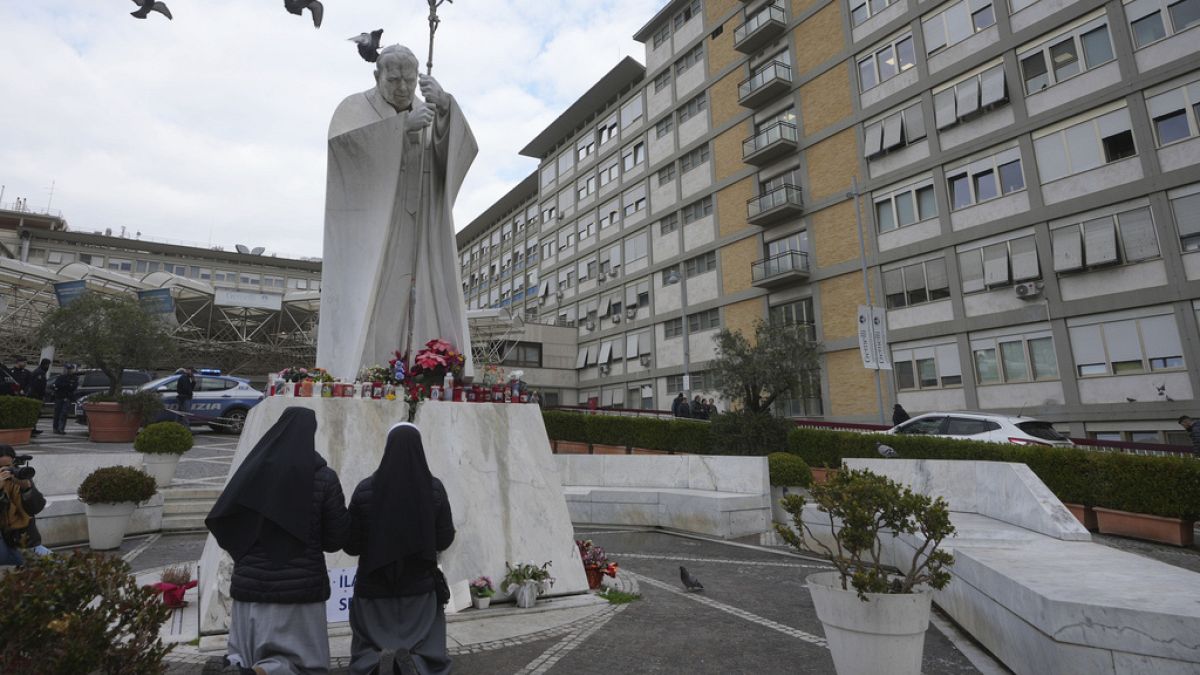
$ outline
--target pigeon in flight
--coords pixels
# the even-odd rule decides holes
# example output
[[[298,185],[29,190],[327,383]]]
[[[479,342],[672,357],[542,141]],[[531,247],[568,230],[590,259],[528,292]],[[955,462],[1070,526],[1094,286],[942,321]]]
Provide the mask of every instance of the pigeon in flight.
[[[349,38],[349,41],[355,42],[357,46],[358,52],[365,61],[373,63],[377,61],[378,55],[380,50],[381,38],[384,29],[379,29],[368,33],[364,32],[355,37]]]
[[[173,20],[173,17],[168,7],[164,2],[153,0],[132,0],[135,4],[139,5],[139,9],[131,13],[132,16],[139,19],[146,19],[149,15],[151,11],[156,11],[162,14],[169,20]]]
[[[685,567],[680,566],[680,577],[683,584],[688,591],[703,591],[704,587],[698,579],[694,577],[687,571]]]
[[[302,15],[302,11],[307,8],[310,11],[315,28],[320,28],[323,18],[323,4],[318,0],[284,0],[285,9],[290,13],[297,15]]]
[[[877,443],[877,450],[880,455],[885,458],[895,458],[899,457],[898,452],[892,447],[881,443]]]

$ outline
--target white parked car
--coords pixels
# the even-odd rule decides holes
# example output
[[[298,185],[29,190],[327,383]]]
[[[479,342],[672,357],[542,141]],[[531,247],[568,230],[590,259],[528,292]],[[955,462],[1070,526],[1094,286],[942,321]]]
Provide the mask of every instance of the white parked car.
[[[1027,417],[1018,417],[976,412],[932,412],[917,416],[885,432],[889,434],[920,435],[929,435],[989,442],[1066,447],[1074,446],[1069,438],[1059,432],[1048,422]]]

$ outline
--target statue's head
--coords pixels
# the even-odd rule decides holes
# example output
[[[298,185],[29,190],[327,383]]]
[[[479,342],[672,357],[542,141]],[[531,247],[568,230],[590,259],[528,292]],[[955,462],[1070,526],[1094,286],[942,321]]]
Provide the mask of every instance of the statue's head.
[[[391,45],[380,51],[376,64],[375,76],[378,90],[384,99],[393,107],[399,111],[405,110],[411,107],[416,88],[420,62],[411,50],[401,45]]]

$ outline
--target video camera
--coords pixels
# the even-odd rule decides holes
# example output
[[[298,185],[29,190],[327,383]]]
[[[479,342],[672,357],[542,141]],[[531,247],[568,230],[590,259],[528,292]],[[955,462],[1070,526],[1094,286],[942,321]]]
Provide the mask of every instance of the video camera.
[[[31,480],[36,474],[36,470],[27,464],[33,459],[33,455],[16,455],[11,465],[2,469],[9,471],[14,479],[21,480]]]

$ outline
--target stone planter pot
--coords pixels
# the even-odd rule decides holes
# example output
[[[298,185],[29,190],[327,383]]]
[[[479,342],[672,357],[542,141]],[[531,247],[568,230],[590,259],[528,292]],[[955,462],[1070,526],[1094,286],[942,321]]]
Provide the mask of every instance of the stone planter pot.
[[[585,567],[585,572],[587,579],[589,590],[595,590],[600,588],[604,574],[601,568],[597,567]]]
[[[804,488],[796,486],[771,486],[771,495],[772,517],[774,522],[786,524],[791,524],[791,516],[783,508],[780,502],[787,495],[792,494],[807,495],[808,491]]]
[[[510,589],[516,602],[517,607],[522,608],[532,608],[536,603],[539,592],[539,583],[535,581],[526,581]]]
[[[487,609],[490,605],[491,600],[491,596],[484,597],[478,596],[472,596],[473,606],[477,609]]]
[[[824,484],[838,472],[838,469],[832,469],[821,467],[812,467],[810,470],[812,474],[814,484]]]
[[[1080,504],[1064,503],[1064,505],[1086,529],[1093,532],[1098,530],[1097,516],[1092,507],[1088,507]]]
[[[140,420],[136,417],[125,413],[117,402],[100,402],[98,403],[84,403],[84,409],[87,417],[89,434],[89,440],[101,443],[131,443],[135,438],[140,427]]]
[[[668,451],[656,450],[640,448],[632,448],[632,454],[637,455],[667,455],[670,453]]]
[[[4,444],[16,446],[28,444],[31,438],[32,428],[24,428],[20,429],[0,429],[0,444]]]
[[[628,454],[626,448],[623,446],[600,444],[592,444],[592,454],[599,455],[623,455]]]
[[[136,508],[136,504],[132,502],[124,502],[113,504],[85,504],[85,510],[87,519],[90,549],[99,551],[110,550],[119,548],[124,536],[131,516]]]
[[[861,601],[855,590],[841,590],[838,572],[824,572],[811,575],[806,579],[817,615],[823,627],[838,675],[856,675],[870,673],[887,673],[891,675],[920,675],[925,637],[930,617],[932,592],[905,594],[867,594],[868,602]]]
[[[145,472],[155,478],[156,486],[161,488],[170,486],[176,471],[180,456],[173,453],[143,453],[143,465]]]
[[[1190,547],[1194,542],[1194,521],[1127,512],[1099,507],[1095,507],[1098,528],[1101,533],[1117,535],[1169,544],[1182,547]]]
[[[555,441],[555,452],[559,454],[589,454],[588,443],[565,441]]]

